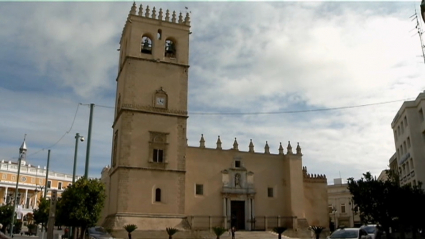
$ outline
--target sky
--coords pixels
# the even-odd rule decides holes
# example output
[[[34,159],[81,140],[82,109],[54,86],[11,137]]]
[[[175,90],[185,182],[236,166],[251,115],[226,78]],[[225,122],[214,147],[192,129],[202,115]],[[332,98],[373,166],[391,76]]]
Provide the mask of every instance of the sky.
[[[303,164],[311,174],[325,174],[331,185],[334,178],[359,178],[368,171],[377,176],[388,167],[389,159],[395,151],[391,122],[404,100],[412,100],[425,89],[425,66],[415,20],[410,18],[419,8],[420,1],[410,2],[214,2],[135,2],[153,7],[185,12],[185,6],[191,13],[189,88],[189,113],[187,137],[189,146],[199,146],[200,136],[204,135],[206,147],[215,148],[218,134],[220,135],[223,149],[230,149],[236,136],[241,151],[248,151],[249,140],[253,141],[256,152],[263,152],[267,140],[271,153],[277,154],[280,141],[285,149],[289,140],[293,147],[299,142],[303,155]],[[47,166],[47,149],[51,149],[49,170],[72,174],[76,132],[86,137],[86,141],[78,143],[77,175],[83,175],[86,155],[90,102],[94,104],[89,170],[89,177],[100,177],[101,169],[111,163],[112,129],[120,35],[133,2],[0,2],[0,108],[0,159],[17,161],[20,146],[25,136],[28,149],[27,162],[32,165]]]

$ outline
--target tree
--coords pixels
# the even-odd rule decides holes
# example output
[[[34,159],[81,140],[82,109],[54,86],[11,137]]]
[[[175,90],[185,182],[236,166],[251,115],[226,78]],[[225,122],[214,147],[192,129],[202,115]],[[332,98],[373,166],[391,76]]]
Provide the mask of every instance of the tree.
[[[33,218],[36,224],[40,224],[40,222],[43,226],[44,228],[44,225],[47,225],[49,215],[50,205],[50,200],[48,200],[44,198],[40,198],[38,206],[38,209],[34,209],[33,212]]]
[[[127,224],[129,225],[124,226],[124,228],[127,232],[128,234],[128,238],[131,239],[131,232],[132,232],[138,228],[136,225],[132,224]]]
[[[215,235],[216,235],[216,239],[220,239],[220,236],[224,234],[227,230],[225,228],[221,227],[213,227],[212,229]]]
[[[280,239],[283,237],[280,235],[284,234],[282,233],[288,229],[285,227],[276,227],[272,229],[274,230],[273,231],[278,234],[278,239]]]
[[[422,218],[425,212],[425,207],[423,203],[425,199],[424,192],[421,188],[421,183],[413,186],[407,185],[399,186],[398,176],[391,171],[387,170],[388,179],[385,181],[378,180],[372,176],[369,172],[365,173],[361,179],[356,181],[352,178],[348,178],[348,188],[353,196],[354,203],[358,208],[360,212],[360,218],[363,223],[379,223],[385,231],[388,239],[390,237],[389,228],[398,228],[401,233],[401,238],[404,238],[404,230],[411,226],[412,232],[416,232],[418,228],[422,228],[424,225]],[[413,237],[417,236],[413,233]]]
[[[179,231],[177,230],[179,229],[173,228],[166,228],[166,231],[169,236],[169,239],[172,239],[172,236]]]
[[[6,229],[11,222],[11,218],[14,212],[14,210],[13,206],[9,205],[3,205],[5,206],[0,206],[0,222],[3,226],[3,228],[1,229],[5,234],[6,230]]]
[[[79,238],[83,239],[86,232],[87,228],[94,226],[100,218],[101,211],[104,205],[105,197],[106,197],[104,184],[99,179],[91,179],[81,178],[70,186],[65,189],[61,196],[61,200],[57,204],[58,215],[58,220],[67,226],[80,227],[81,229]]]

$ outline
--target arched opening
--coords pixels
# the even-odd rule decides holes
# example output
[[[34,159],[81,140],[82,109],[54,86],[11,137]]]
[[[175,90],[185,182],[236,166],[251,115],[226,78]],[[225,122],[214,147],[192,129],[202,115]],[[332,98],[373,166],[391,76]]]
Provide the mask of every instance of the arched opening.
[[[155,202],[161,202],[161,189],[157,188],[155,191]]]
[[[176,56],[176,45],[174,41],[170,39],[167,39],[165,42],[165,57],[175,58]]]
[[[160,29],[158,29],[157,35],[157,39],[160,40],[161,40],[162,36],[162,30]]]
[[[144,36],[142,37],[141,48],[141,53],[148,54],[152,54],[152,42],[151,38],[147,37],[149,36]]]

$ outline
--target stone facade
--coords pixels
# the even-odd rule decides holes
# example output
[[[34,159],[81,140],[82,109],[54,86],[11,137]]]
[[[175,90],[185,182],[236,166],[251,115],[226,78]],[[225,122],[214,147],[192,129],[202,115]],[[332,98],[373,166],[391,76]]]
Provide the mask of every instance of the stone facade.
[[[183,15],[141,6],[138,8],[133,4],[122,33],[118,74],[117,79],[116,109],[113,125],[113,144],[111,166],[105,167],[102,172],[102,179],[106,185],[108,195],[103,213],[102,223],[105,227],[118,230],[127,224],[137,224],[140,230],[150,231],[163,230],[167,227],[175,227],[189,231],[209,229],[214,226],[236,227],[240,230],[263,230],[278,226],[284,226],[295,229],[306,228],[310,225],[328,226],[327,199],[327,185],[326,176],[308,174],[307,168],[302,166],[302,153],[299,143],[293,153],[291,142],[287,146],[285,151],[280,143],[279,154],[271,154],[267,141],[263,152],[255,152],[253,141],[248,147],[248,151],[240,151],[236,137],[232,148],[224,150],[219,136],[215,148],[206,148],[203,134],[197,147],[188,146],[186,137],[188,112],[188,78],[190,21],[189,14]]]

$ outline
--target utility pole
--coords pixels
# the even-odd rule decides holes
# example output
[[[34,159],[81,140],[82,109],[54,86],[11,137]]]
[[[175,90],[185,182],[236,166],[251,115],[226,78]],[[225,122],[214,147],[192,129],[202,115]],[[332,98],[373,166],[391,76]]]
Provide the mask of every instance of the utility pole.
[[[18,204],[17,200],[18,194],[19,185],[20,173],[22,159],[26,160],[26,153],[27,149],[25,141],[26,137],[26,134],[25,134],[23,143],[22,144],[19,150],[18,166],[18,170],[16,184],[14,200],[13,211],[11,219],[10,232],[10,236],[13,237],[13,229],[14,225],[15,213],[16,211],[20,212],[16,209],[18,209]]]
[[[49,169],[50,155],[50,148],[48,151],[47,167],[45,182],[44,194],[44,198],[46,198],[47,194],[48,178]]]
[[[94,107],[94,103],[91,103],[90,106],[90,112],[89,125],[88,130],[87,145],[86,156],[85,171],[84,178],[88,178],[89,163],[90,151],[91,135],[92,129],[93,111]]]
[[[416,24],[415,29],[416,27],[420,40],[421,48],[422,52],[422,56],[425,64],[425,50],[424,52],[425,45],[424,45],[422,37],[423,31],[419,22],[419,21],[416,10],[415,8],[415,14],[410,17],[413,20],[411,21],[416,20]],[[421,9],[425,10],[425,5],[424,0],[421,5]],[[422,16],[424,17],[425,12],[422,12]]]

